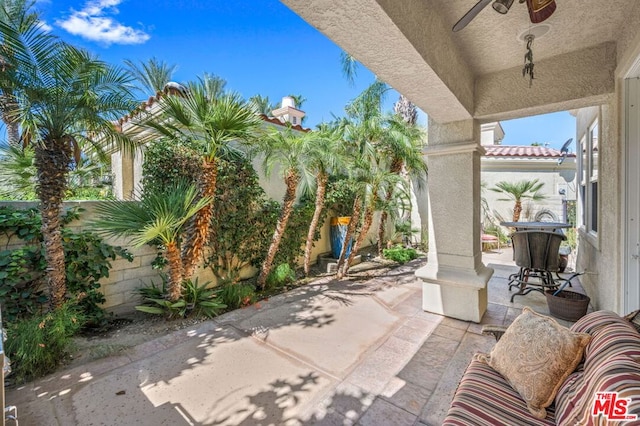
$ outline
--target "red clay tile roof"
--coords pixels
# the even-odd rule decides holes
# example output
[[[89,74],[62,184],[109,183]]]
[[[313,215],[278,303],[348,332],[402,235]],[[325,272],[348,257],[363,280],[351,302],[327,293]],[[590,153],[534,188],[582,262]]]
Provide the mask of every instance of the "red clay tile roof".
[[[561,158],[563,155],[560,150],[541,146],[514,146],[492,145],[486,145],[485,148],[487,157],[522,157],[545,158]],[[569,153],[566,157],[575,157],[575,153]]]
[[[126,115],[118,120],[118,124],[121,128],[122,125],[130,120],[143,111],[145,111],[149,108],[155,103],[159,101],[162,97],[167,96],[170,94],[166,88],[164,92],[157,92],[155,96],[150,96],[147,101],[143,101],[139,106],[130,113]],[[286,124],[282,122],[277,118],[273,117],[269,117],[264,114],[260,114],[260,117],[266,122],[282,126],[285,126]],[[308,128],[304,128],[300,125],[291,126],[292,129],[304,132],[308,132],[311,130]]]

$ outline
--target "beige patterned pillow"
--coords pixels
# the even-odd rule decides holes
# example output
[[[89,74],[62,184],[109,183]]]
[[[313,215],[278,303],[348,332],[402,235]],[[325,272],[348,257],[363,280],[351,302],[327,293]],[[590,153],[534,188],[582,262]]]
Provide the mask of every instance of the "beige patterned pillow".
[[[525,306],[521,315],[517,317],[497,343],[490,354],[477,354],[476,359],[485,362],[501,374],[521,396],[526,403],[529,410],[535,417],[542,419],[546,417],[546,408],[552,403],[559,388],[570,373],[572,373],[582,359],[584,348],[590,340],[590,335],[582,333],[575,333],[557,323],[554,319],[537,313]]]

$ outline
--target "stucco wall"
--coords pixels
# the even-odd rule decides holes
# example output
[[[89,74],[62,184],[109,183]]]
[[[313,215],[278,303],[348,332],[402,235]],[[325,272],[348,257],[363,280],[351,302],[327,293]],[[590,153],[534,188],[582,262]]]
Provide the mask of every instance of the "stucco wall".
[[[579,110],[576,117],[577,140],[582,139],[597,116],[599,123],[600,134],[599,145],[599,178],[598,191],[599,207],[598,216],[599,220],[597,237],[588,234],[583,226],[578,229],[579,240],[576,267],[577,271],[586,271],[581,280],[589,296],[595,309],[607,309],[620,312],[620,306],[622,283],[622,272],[620,266],[620,214],[621,198],[620,183],[622,172],[620,152],[621,144],[618,132],[618,114],[617,101],[613,96],[607,104]]]
[[[575,162],[571,159],[563,163],[562,167],[558,167],[555,160],[550,161],[523,160],[516,162],[511,161],[507,164],[498,160],[483,158],[481,179],[486,185],[482,195],[486,199],[492,214],[496,210],[504,219],[511,220],[514,205],[513,201],[500,201],[501,198],[509,198],[504,195],[491,190],[498,182],[505,181],[515,183],[520,181],[537,179],[544,184],[540,192],[546,198],[539,201],[525,201],[524,205],[530,202],[534,213],[544,208],[552,211],[559,221],[563,219],[563,198],[570,200],[576,200]],[[567,189],[564,197],[558,193],[559,188]]]

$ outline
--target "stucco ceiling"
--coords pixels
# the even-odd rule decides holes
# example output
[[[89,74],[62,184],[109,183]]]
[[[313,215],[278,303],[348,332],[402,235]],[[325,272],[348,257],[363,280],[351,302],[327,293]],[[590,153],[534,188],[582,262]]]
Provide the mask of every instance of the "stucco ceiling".
[[[557,0],[556,12],[541,25],[548,26],[548,32],[534,41],[533,50],[536,82],[530,87],[528,79],[521,76],[526,46],[522,33],[536,30],[530,22],[526,5],[515,0],[508,15],[497,14],[489,4],[465,29],[455,33],[450,29],[478,0],[281,0],[308,22],[325,34],[397,90],[406,96],[438,122],[451,122],[474,118],[486,122],[583,107],[606,102],[615,90],[615,77],[618,61],[635,60],[639,38],[637,30],[640,26],[640,0]]]
[[[535,40],[533,45],[534,61],[597,45],[604,42],[617,40],[620,33],[625,26],[625,18],[632,14],[634,8],[640,4],[639,0],[557,0],[557,8],[554,14],[541,25],[549,24],[549,31],[543,36]],[[525,42],[518,38],[536,24],[530,23],[526,5],[515,0],[509,12],[505,16],[495,12],[489,4],[465,29],[451,35],[454,41],[458,45],[469,64],[476,74],[484,74],[524,64]],[[437,8],[446,26],[450,29],[478,0],[425,0],[429,8]]]

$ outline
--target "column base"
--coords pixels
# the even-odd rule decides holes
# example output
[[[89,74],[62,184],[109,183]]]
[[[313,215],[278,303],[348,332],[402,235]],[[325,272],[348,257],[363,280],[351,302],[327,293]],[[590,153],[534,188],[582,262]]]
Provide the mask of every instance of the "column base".
[[[457,319],[479,323],[487,308],[488,301],[487,284],[493,273],[493,269],[483,266],[480,271],[438,267],[428,265],[416,271],[415,276],[423,280],[423,310]]]

